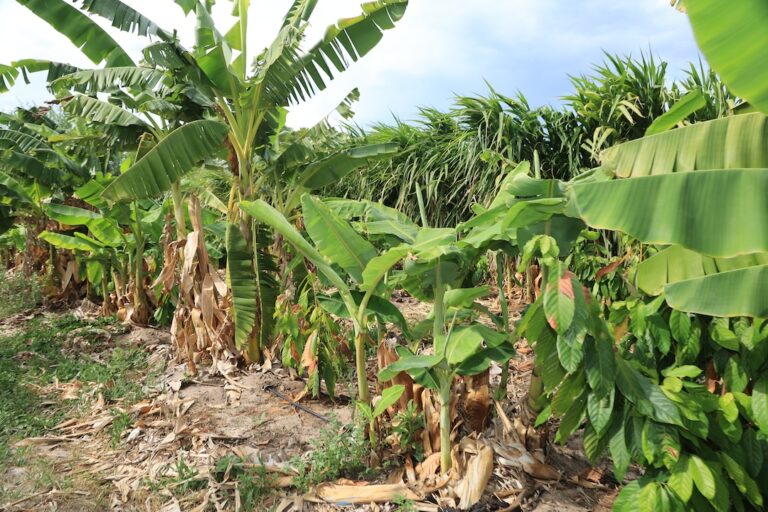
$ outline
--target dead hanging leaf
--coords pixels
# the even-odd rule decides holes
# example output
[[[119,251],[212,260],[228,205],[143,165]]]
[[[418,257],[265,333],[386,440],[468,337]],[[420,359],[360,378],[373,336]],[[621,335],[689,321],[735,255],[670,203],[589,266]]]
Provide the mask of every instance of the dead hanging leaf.
[[[421,498],[412,491],[404,484],[360,485],[338,485],[332,484],[321,484],[316,490],[318,497],[328,503],[343,505],[356,504],[385,503],[398,499],[417,500]]]
[[[494,452],[492,448],[484,444],[475,455],[468,462],[464,476],[459,482],[455,489],[455,491],[460,500],[459,505],[460,509],[468,509],[480,501],[481,498],[493,472],[494,460]]]
[[[200,235],[199,231],[194,231],[189,233],[184,248],[184,260],[182,268],[181,281],[181,290],[182,294],[187,295],[192,291],[194,284],[194,277],[195,277],[193,265],[197,254],[198,242]]]
[[[227,295],[228,288],[225,282],[213,266],[209,264],[208,267],[208,273],[211,277],[216,291],[220,297]]]
[[[210,274],[206,274],[203,280],[201,291],[200,299],[203,321],[208,326],[213,326],[214,313],[217,308],[214,291],[214,285],[213,280]]]
[[[598,270],[598,271],[595,275],[595,281],[599,281],[603,277],[611,274],[617,270],[621,266],[623,262],[623,258],[612,262]]]
[[[382,384],[382,390],[391,386],[400,384],[404,386],[404,391],[398,400],[396,408],[391,408],[391,418],[399,411],[404,410],[407,406],[408,402],[414,398],[414,380],[405,372],[401,372],[392,379]],[[377,352],[378,369],[380,370],[399,360],[399,356],[396,351],[397,341],[396,337],[391,339],[383,339],[379,345]]]
[[[306,375],[310,378],[317,370],[317,360],[314,348],[318,335],[318,330],[313,330],[307,338],[301,358],[301,367],[306,369]]]
[[[487,370],[479,375],[463,377],[465,385],[465,392],[461,409],[463,413],[463,419],[472,431],[477,432],[482,432],[486,426],[490,405],[489,381],[490,377],[489,370]]]

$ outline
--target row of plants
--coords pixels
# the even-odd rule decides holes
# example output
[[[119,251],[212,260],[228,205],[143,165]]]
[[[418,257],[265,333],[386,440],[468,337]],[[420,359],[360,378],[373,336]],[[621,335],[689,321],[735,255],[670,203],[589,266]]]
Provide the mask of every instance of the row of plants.
[[[304,131],[285,127],[286,107],[325,87],[325,81],[368,52],[402,16],[408,2],[397,0],[364,3],[363,14],[332,26],[322,41],[305,52],[300,45],[315,2],[296,0],[287,13],[276,41],[255,59],[254,73],[246,64],[247,2],[237,2],[238,24],[223,35],[212,23],[210,2],[176,2],[198,20],[197,43],[191,52],[144,16],[116,0],[78,4],[20,1],[69,37],[103,69],[77,70],[51,62],[23,61],[0,69],[4,85],[26,72],[47,70],[55,106],[20,111],[0,118],[2,216],[7,246],[23,251],[26,271],[45,267],[59,288],[101,298],[105,314],[118,311],[139,324],[153,316],[171,322],[179,354],[190,362],[244,355],[255,362],[274,347],[276,316],[283,360],[307,376],[311,393],[331,392],[343,370],[342,345],[354,356],[358,406],[375,446],[378,418],[414,407],[416,384],[430,391],[418,399],[438,404],[440,430],[432,446],[441,453],[441,471],[449,471],[457,380],[483,376],[494,362],[506,368],[520,336],[535,346],[536,360],[529,401],[538,424],[558,418],[557,442],[580,432],[586,454],[593,461],[608,452],[620,482],[633,462],[645,469],[642,478],[625,485],[614,506],[616,510],[730,510],[762,510],[767,479],[768,404],[766,306],[762,294],[766,246],[761,186],[765,173],[766,80],[759,54],[743,54],[762,37],[768,13],[758,1],[725,7],[711,0],[684,2],[704,55],[741,101],[738,106],[717,79],[678,89],[653,86],[662,74],[653,62],[613,61],[600,80],[574,79],[578,92],[568,100],[578,121],[566,129],[568,158],[516,137],[509,102],[494,93],[490,107],[468,100],[458,118],[429,113],[449,135],[427,153],[412,130],[403,141],[389,134],[364,140],[334,130],[325,122]],[[358,170],[418,165],[421,158],[446,168],[473,127],[496,146],[474,140],[466,168],[489,162],[499,175],[470,208],[454,217],[435,214],[440,197],[428,180],[413,179],[412,209],[404,212],[368,198],[343,199],[314,195]],[[541,292],[516,326],[511,326],[503,286],[497,284],[502,315],[492,312],[479,300],[491,294],[491,286],[471,286],[473,269],[490,252],[494,261],[517,260],[519,269],[536,260],[541,270]],[[157,38],[137,66],[85,12],[106,17],[118,28]],[[366,355],[394,325],[405,340],[376,365],[382,399],[371,404]],[[390,298],[400,290],[433,305],[425,321],[410,326]],[[73,23],[93,35],[84,43],[72,30]],[[336,110],[348,115],[354,91]],[[353,336],[348,344],[340,317],[349,323]],[[593,157],[599,166],[583,172]],[[498,264],[499,284],[507,267]]]
[[[498,191],[505,161],[518,162],[531,159],[537,153],[541,177],[568,180],[593,167],[602,151],[611,146],[641,137],[657,118],[669,110],[691,91],[701,91],[703,103],[687,120],[691,122],[716,119],[728,115],[737,102],[717,75],[700,65],[691,65],[677,81],[671,77],[666,62],[660,62],[651,54],[637,58],[606,54],[605,61],[588,74],[570,78],[573,92],[563,98],[561,106],[532,106],[522,92],[508,97],[491,88],[486,95],[456,96],[453,107],[444,111],[422,107],[417,120],[410,122],[398,119],[390,123],[378,123],[367,129],[352,127],[353,143],[398,143],[403,149],[391,158],[367,165],[324,191],[333,196],[376,200],[400,210],[415,219],[420,213],[413,199],[417,185],[423,188],[427,217],[431,225],[451,227],[472,217],[473,203],[487,204]]]

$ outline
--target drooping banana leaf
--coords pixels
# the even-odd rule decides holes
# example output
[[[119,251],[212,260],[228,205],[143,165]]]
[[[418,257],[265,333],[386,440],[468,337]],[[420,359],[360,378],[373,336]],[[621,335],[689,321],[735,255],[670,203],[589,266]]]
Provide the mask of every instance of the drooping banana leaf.
[[[128,87],[140,89],[152,89],[162,80],[164,73],[152,68],[130,67],[117,67],[79,71],[64,76],[53,82],[50,86],[55,89],[68,89],[87,94],[93,94],[99,92],[109,92],[117,90],[122,87]]]
[[[42,162],[35,158],[22,153],[10,150],[6,150],[0,153],[0,168],[21,177],[32,180],[36,180],[46,186],[50,186],[66,176],[61,170],[48,167]]]
[[[78,250],[88,252],[93,252],[101,250],[103,248],[95,243],[85,238],[71,236],[47,231],[40,232],[39,238],[56,247],[69,250]]]
[[[257,294],[257,314],[256,335],[260,347],[266,346],[271,340],[274,329],[275,321],[274,316],[277,298],[279,293],[278,284],[275,278],[278,269],[274,259],[269,250],[273,242],[271,233],[264,224],[257,224],[253,231],[254,235],[253,251],[254,255],[254,272]]]
[[[326,158],[313,163],[306,167],[300,178],[299,184],[310,190],[316,190],[336,183],[356,169],[376,160],[389,158],[400,149],[399,144],[395,143],[383,143],[357,147],[337,153]]]
[[[733,169],[678,173],[592,183],[574,183],[571,187],[572,198],[583,220],[592,227],[622,231],[644,242],[667,245],[679,245],[712,257],[730,257],[768,251],[768,197],[764,192],[768,186],[768,169]]]
[[[15,202],[25,206],[30,206],[36,209],[35,203],[31,197],[19,182],[7,174],[0,172],[0,192],[2,192],[2,196],[9,198],[11,202]]]
[[[605,150],[601,156],[602,169],[612,171],[620,178],[637,177],[685,171],[718,169],[759,168],[768,168],[768,117],[759,113],[754,113],[728,117],[712,121],[702,122],[617,145]]]
[[[637,285],[641,290],[650,295],[659,295],[667,284],[742,268],[768,264],[768,253],[753,254],[731,258],[711,258],[676,245],[667,248],[640,263],[637,268],[635,279]]]
[[[711,66],[735,94],[745,99],[764,113],[768,113],[768,32],[768,4],[761,0],[741,0],[737,2],[724,2],[717,0],[685,0],[685,6],[699,47]]]
[[[302,207],[306,229],[320,253],[330,261],[342,267],[358,284],[363,282],[362,274],[369,261],[378,255],[373,245],[362,237],[347,223],[339,218],[321,201],[306,193],[302,198]]]
[[[258,221],[268,225],[283,237],[300,253],[314,264],[317,268],[340,292],[346,303],[350,303],[352,299],[349,293],[349,288],[345,282],[332,268],[325,259],[288,221],[281,213],[262,200],[242,201],[239,208]]]
[[[328,28],[322,40],[297,59],[290,55],[288,59],[282,59],[279,66],[272,66],[273,71],[267,79],[273,97],[286,97],[296,101],[310,97],[317,91],[326,89],[326,81],[332,80],[336,74],[344,71],[350,66],[350,61],[355,62],[374,48],[383,37],[383,31],[393,28],[403,16],[408,5],[408,0],[379,0],[374,2],[367,2],[362,5],[362,14],[352,18],[342,19]]]
[[[71,206],[56,204],[49,204],[44,209],[46,214],[52,219],[62,224],[74,226],[82,225],[87,227],[98,241],[109,247],[118,247],[125,244],[125,238],[117,223],[114,219],[108,218],[98,213]]]
[[[768,265],[760,265],[710,275],[703,277],[671,283],[665,287],[666,300],[673,309],[719,317],[737,317],[744,316],[760,318],[768,318],[768,294],[764,293],[768,285]]]
[[[233,304],[233,315],[235,327],[235,343],[240,348],[246,347],[249,351],[254,349],[248,344],[253,338],[258,312],[258,297],[257,282],[254,270],[253,256],[239,226],[234,224],[227,224],[227,280],[232,292]],[[251,358],[258,359],[258,355],[250,351]]]
[[[73,226],[86,225],[89,221],[102,217],[99,213],[76,207],[60,204],[51,203],[45,206],[44,210],[47,216],[56,221],[62,224]]]
[[[156,36],[164,39],[168,39],[172,37],[169,33],[161,29],[151,20],[128,5],[119,0],[82,0],[82,9],[92,14],[95,14],[109,20],[113,26],[123,31],[135,33],[141,36]]]
[[[69,113],[76,116],[80,116],[95,122],[107,125],[114,125],[126,127],[131,126],[146,126],[143,121],[130,112],[110,103],[87,96],[83,95],[79,95],[65,104],[64,109]]]
[[[221,144],[228,132],[227,126],[217,121],[199,120],[187,124],[173,131],[130,168],[107,187],[104,192],[104,197],[112,201],[133,200],[155,197],[170,189],[171,185],[205,159],[221,148]]]
[[[30,9],[33,13],[47,22],[56,30],[65,36],[95,64],[100,64],[104,62],[107,67],[118,66],[131,66],[135,64],[129,56],[103,28],[65,0],[17,0],[18,3]]]

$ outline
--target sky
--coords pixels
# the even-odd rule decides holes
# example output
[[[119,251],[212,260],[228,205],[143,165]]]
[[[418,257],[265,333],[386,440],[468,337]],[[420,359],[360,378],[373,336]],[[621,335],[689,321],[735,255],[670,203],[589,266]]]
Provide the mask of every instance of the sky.
[[[501,94],[512,95],[521,90],[532,105],[554,104],[571,91],[568,75],[588,74],[594,64],[603,61],[603,52],[636,55],[650,52],[668,62],[671,76],[681,76],[683,69],[700,58],[687,17],[671,7],[668,0],[411,0],[406,15],[394,30],[387,31],[378,46],[314,98],[291,109],[288,122],[293,127],[310,126],[329,113],[354,86],[360,88],[361,100],[354,106],[355,122],[363,126],[392,120],[394,115],[406,121],[416,117],[420,105],[448,109],[454,96],[487,92],[486,80]],[[37,58],[68,63],[86,68],[95,67],[75,46],[15,0],[0,0],[0,64],[24,58]],[[291,0],[252,0],[249,40],[251,55],[270,43]],[[181,9],[171,0],[123,0],[167,30],[177,29],[183,45],[192,46],[194,17],[185,18]],[[336,19],[360,14],[360,0],[320,0],[308,32],[307,43],[314,43]],[[36,74],[29,85],[20,80],[8,93],[0,94],[0,111],[37,104],[52,97],[45,89],[44,74]],[[114,30],[105,23],[112,35],[137,60],[149,40]],[[232,25],[230,2],[219,0],[213,15],[222,33]]]

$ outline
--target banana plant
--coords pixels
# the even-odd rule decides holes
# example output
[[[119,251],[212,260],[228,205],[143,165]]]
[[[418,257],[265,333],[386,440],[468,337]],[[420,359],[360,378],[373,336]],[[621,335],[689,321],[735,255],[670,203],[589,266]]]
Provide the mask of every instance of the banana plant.
[[[374,247],[319,199],[306,194],[301,199],[305,227],[312,243],[306,240],[296,228],[277,210],[263,200],[241,202],[241,208],[260,223],[269,227],[277,233],[301,255],[313,264],[317,270],[337,291],[338,298],[353,324],[356,368],[358,381],[358,400],[367,403],[370,399],[366,371],[365,349],[369,320],[377,315],[390,316],[397,310],[383,295],[385,288],[383,282],[388,271],[408,255],[408,247],[396,247],[379,254]]]
[[[730,10],[716,2],[705,0],[685,1],[689,18],[702,51],[730,87],[759,111],[691,125],[658,133],[608,149],[601,156],[601,168],[589,179],[571,184],[569,195],[579,215],[591,226],[621,231],[658,248],[658,253],[639,266],[637,277],[638,285],[648,293],[657,294],[663,291],[667,301],[674,309],[716,316],[768,317],[768,303],[761,291],[768,277],[768,229],[767,204],[759,192],[768,178],[768,153],[765,146],[768,106],[763,99],[768,96],[768,78],[760,71],[765,67],[760,52],[768,48],[764,34],[768,21],[768,13],[762,3],[755,1],[740,3],[738,9]],[[741,34],[721,44],[715,43],[729,33]],[[746,47],[760,49],[744,55]]]
[[[250,10],[250,1],[235,1],[237,22],[224,33],[216,27],[211,16],[212,2],[194,0],[180,3],[186,14],[193,12],[197,18],[196,43],[193,51],[189,52],[148,19],[118,0],[99,4],[85,2],[79,10],[107,18],[119,29],[157,36],[159,40],[144,50],[147,65],[173,75],[178,83],[187,84],[197,97],[204,98],[226,125],[223,136],[217,126],[207,125],[206,133],[196,132],[205,142],[192,145],[183,140],[158,146],[155,158],[146,158],[115,182],[107,194],[112,200],[131,199],[164,192],[195,162],[207,156],[220,140],[226,138],[229,168],[234,178],[227,205],[228,279],[232,285],[235,340],[240,347],[247,347],[253,359],[260,358],[260,347],[270,336],[275,295],[269,253],[270,237],[237,207],[240,201],[257,197],[262,193],[257,187],[262,176],[257,166],[257,155],[269,145],[269,138],[275,135],[287,106],[307,99],[326,88],[326,83],[373,49],[387,31],[403,17],[408,0],[384,0],[362,4],[362,15],[342,20],[328,29],[321,41],[304,51],[301,47],[309,20],[317,4],[317,0],[297,0],[292,3],[273,42],[252,60],[247,46]],[[52,16],[33,0],[19,0],[78,44],[72,24],[87,25],[84,14],[71,6],[55,4],[62,17]],[[116,68],[132,67],[132,62],[116,55],[118,51],[110,41],[102,40],[86,47],[92,58],[112,56],[107,71],[101,74],[109,80],[126,79],[127,75]]]

